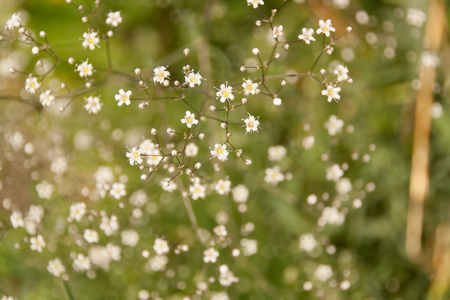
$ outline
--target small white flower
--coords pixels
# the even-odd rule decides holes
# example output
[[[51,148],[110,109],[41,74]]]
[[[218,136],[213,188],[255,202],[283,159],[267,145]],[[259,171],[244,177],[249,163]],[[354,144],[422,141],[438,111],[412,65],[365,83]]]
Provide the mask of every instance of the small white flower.
[[[228,82],[225,83],[227,84],[221,84],[220,86],[220,90],[219,88],[217,93],[216,91],[216,96],[223,104],[226,100],[230,100],[230,101],[234,100],[234,96],[232,91],[233,89],[233,87],[232,86],[228,86]]]
[[[46,181],[44,181],[36,185],[36,190],[38,193],[39,198],[46,199],[50,199],[54,189],[53,185],[50,184]]]
[[[342,131],[342,126],[343,128],[344,124],[343,120],[338,119],[336,116],[332,115],[329,119],[325,124],[325,128],[328,129],[328,134],[332,136],[333,136]]]
[[[170,249],[168,244],[167,241],[160,238],[157,238],[155,241],[153,248],[158,255],[161,255],[166,253],[169,252]]]
[[[160,183],[164,191],[172,192],[177,189],[177,184],[171,180],[169,179],[171,178],[164,178]]]
[[[217,236],[222,237],[228,236],[227,235],[227,231],[224,225],[219,225],[214,228],[214,232]]]
[[[14,228],[22,227],[24,226],[24,222],[22,213],[18,211],[13,211],[13,212],[10,217],[10,219],[11,223]]]
[[[40,235],[36,236],[38,237],[32,237],[30,240],[30,246],[31,250],[35,250],[39,252],[42,252],[42,250],[46,245],[46,244],[42,236]]]
[[[305,28],[302,28],[302,34],[298,36],[299,39],[305,41],[306,44],[310,44],[311,41],[315,41],[315,38],[313,37],[314,31],[314,29],[310,28],[309,29]]]
[[[162,255],[158,255],[150,259],[146,265],[146,267],[154,271],[161,271],[165,270],[168,260],[167,256]]]
[[[89,96],[88,98],[84,97],[84,99],[87,103],[82,107],[90,114],[90,113],[97,114],[101,109],[103,105],[100,101],[100,99],[99,97]]]
[[[121,197],[126,195],[125,185],[122,183],[113,183],[113,184],[110,191],[111,196],[112,196],[117,199],[120,199]]]
[[[143,160],[141,155],[143,151],[139,148],[133,147],[130,151],[126,153],[126,156],[127,158],[128,156],[130,165],[140,164],[144,161]]]
[[[333,272],[331,266],[327,265],[319,265],[316,269],[314,275],[318,280],[324,282],[331,278],[333,276]]]
[[[74,258],[73,267],[75,271],[79,271],[80,272],[89,270],[91,267],[91,263],[90,258],[85,256],[82,254],[76,254],[78,255]]]
[[[122,244],[127,245],[125,246],[135,247],[137,244],[139,240],[139,235],[136,231],[132,230],[124,230],[123,232],[122,230],[121,236]]]
[[[407,13],[406,20],[409,24],[420,28],[426,20],[427,19],[427,15],[422,11],[418,9],[415,9],[411,8],[407,10]]]
[[[37,89],[39,89],[41,84],[37,79],[38,78],[34,77],[30,74],[26,80],[25,85],[25,87],[26,91],[32,94],[35,94]]]
[[[186,146],[185,153],[187,157],[193,157],[197,155],[198,153],[198,147],[193,143],[191,143]]]
[[[259,83],[255,83],[250,79],[244,79],[243,78],[244,82],[242,85],[242,86],[244,90],[244,95],[247,96],[251,94],[254,95],[259,93],[260,91],[258,88]]]
[[[51,90],[48,90],[40,94],[40,103],[41,103],[43,107],[47,107],[53,104],[55,99],[55,97],[51,94]]]
[[[352,185],[350,180],[347,178],[342,178],[338,180],[335,186],[337,192],[342,195],[348,194],[352,189]]]
[[[258,245],[256,240],[254,240],[245,238],[240,241],[241,248],[242,246],[243,254],[246,256],[248,256],[256,254],[258,250]]]
[[[340,98],[339,92],[341,91],[341,88],[340,87],[336,87],[330,84],[328,84],[326,90],[322,90],[322,95],[328,96],[327,97],[327,101],[330,102],[331,102],[334,98],[337,103]]]
[[[118,25],[122,23],[122,21],[121,12],[119,11],[115,12],[109,12],[107,16],[106,23],[106,24],[111,26],[113,27],[117,27]]]
[[[320,28],[316,30],[317,35],[318,34],[323,33],[328,37],[330,36],[330,32],[335,32],[335,28],[333,27],[330,19],[329,18],[326,22],[322,20],[319,21],[319,26]]]
[[[87,229],[84,231],[84,235],[83,235],[85,239],[88,243],[97,243],[99,240],[99,236],[98,234],[95,230]]]
[[[333,164],[331,167],[327,168],[327,172],[326,176],[327,180],[331,180],[337,182],[343,176],[344,172],[340,167],[338,164]]]
[[[249,191],[248,188],[241,184],[232,189],[232,195],[235,202],[240,203],[245,203],[247,200],[249,195]]]
[[[268,183],[275,185],[276,185],[280,182],[284,181],[285,177],[280,171],[280,170],[279,166],[274,166],[273,168],[269,168],[265,170],[265,176],[264,180]]]
[[[310,252],[316,247],[317,243],[317,242],[313,234],[305,234],[300,236],[299,247],[302,251],[303,250],[307,252]]]
[[[245,122],[246,128],[246,133],[253,132],[257,132],[259,128],[259,124],[260,124],[259,120],[249,114],[247,115],[249,116],[245,119],[242,120]]]
[[[199,72],[195,74],[193,71],[186,76],[185,77],[185,83],[190,86],[189,87],[193,88],[196,85],[200,86],[201,84],[201,80],[203,80],[203,78],[200,74]]]
[[[79,76],[88,78],[87,77],[92,75],[94,70],[93,69],[93,65],[88,62],[88,58],[85,62],[83,62],[77,66],[76,72],[79,72]]]
[[[225,144],[221,144],[223,145],[216,143],[218,144],[215,144],[214,148],[211,148],[210,152],[213,157],[212,158],[216,157],[221,161],[226,161],[229,154],[228,149],[227,151],[226,146]]]
[[[181,123],[186,124],[187,127],[190,128],[191,128],[193,124],[198,124],[198,120],[195,119],[195,115],[190,112],[191,111],[186,111],[186,114],[184,118],[182,120],[181,118]]]
[[[118,94],[115,95],[115,100],[118,101],[118,106],[122,106],[124,104],[129,105],[131,104],[130,97],[132,93],[129,89],[126,93],[123,89],[120,89]]]
[[[94,50],[96,46],[99,47],[98,42],[99,44],[100,40],[98,36],[98,32],[95,32],[91,30],[89,31],[84,33],[83,36],[84,40],[82,44],[82,45],[84,48],[85,49],[89,47],[90,50]]]
[[[343,65],[338,65],[334,71],[334,74],[337,75],[337,81],[340,82],[344,82],[348,80],[349,79],[348,72],[349,72],[348,68]]]
[[[100,224],[100,229],[108,236],[114,235],[119,228],[119,224],[118,221],[117,216],[113,215],[110,216],[112,217],[104,216],[103,215],[102,220]]]
[[[270,161],[278,161],[280,160],[286,155],[287,151],[285,147],[280,145],[276,146],[269,147],[268,152],[268,157]]]
[[[13,13],[10,18],[6,23],[6,24],[5,28],[10,30],[17,27],[19,27],[22,25],[20,24],[21,20],[20,13]]]
[[[197,180],[193,185],[190,186],[189,191],[191,194],[193,200],[197,200],[199,198],[205,198],[205,195],[206,187],[198,182]]]
[[[275,26],[273,29],[273,37],[276,39],[282,35],[283,35],[283,26],[281,25],[277,27]]]
[[[247,0],[248,7],[249,6],[251,6],[252,5],[254,9],[258,8],[258,5],[264,5],[264,1],[262,0]]]
[[[56,259],[49,261],[49,263],[47,267],[48,272],[53,275],[53,276],[58,277],[65,273],[65,271],[66,271],[64,266],[59,258],[56,258]]]
[[[219,257],[219,252],[217,251],[213,248],[210,248],[204,251],[204,256],[203,261],[206,263],[215,263],[217,260],[218,255]]]
[[[85,215],[86,211],[86,204],[82,202],[78,202],[71,205],[70,210],[70,219],[75,219],[76,221],[80,221],[83,216]]]
[[[231,182],[228,180],[219,180],[215,185],[215,190],[218,194],[223,195],[225,195],[229,193],[231,188]]]
[[[153,79],[154,83],[159,83],[163,85],[166,80],[168,80],[169,76],[170,76],[170,72],[165,69],[167,68],[163,66],[159,66],[154,69],[154,74]]]

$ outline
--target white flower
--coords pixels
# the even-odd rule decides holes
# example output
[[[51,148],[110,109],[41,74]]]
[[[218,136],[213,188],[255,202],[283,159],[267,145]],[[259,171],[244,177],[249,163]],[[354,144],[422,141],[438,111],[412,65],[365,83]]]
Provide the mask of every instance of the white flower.
[[[206,263],[215,263],[217,260],[218,255],[219,257],[219,252],[217,251],[213,248],[210,248],[204,251],[204,256],[203,261]]]
[[[223,145],[216,143],[218,144],[215,144],[214,148],[211,148],[210,152],[213,157],[212,158],[216,157],[221,161],[226,161],[229,154],[230,153],[226,150],[226,146],[225,144],[221,144]]]
[[[223,195],[225,195],[229,193],[231,188],[231,182],[228,180],[219,180],[215,185],[215,190],[218,194]]]
[[[29,208],[27,219],[30,219],[38,223],[40,223],[42,218],[44,217],[44,210],[42,206],[38,205],[31,205]]]
[[[39,82],[38,81],[36,77],[34,77],[30,74],[26,80],[25,85],[25,87],[26,91],[32,94],[36,93],[36,90],[40,88],[41,83]]]
[[[347,194],[352,190],[352,186],[351,181],[347,178],[342,178],[338,180],[335,186],[337,192],[342,195]]]
[[[109,12],[107,16],[106,23],[106,24],[111,26],[113,27],[117,27],[118,25],[122,23],[122,21],[121,12],[119,11],[115,12]]]
[[[89,113],[97,114],[101,109],[103,105],[100,101],[100,99],[99,97],[89,96],[88,98],[84,97],[84,99],[87,103],[82,107]]]
[[[21,20],[20,13],[13,13],[10,18],[6,23],[6,24],[5,28],[10,30],[16,27],[20,27],[22,25],[20,24]]]
[[[214,232],[217,236],[222,237],[228,236],[227,235],[227,231],[225,226],[223,225],[219,225],[214,228]]]
[[[252,5],[254,9],[258,8],[258,5],[264,5],[264,1],[262,0],[247,0],[247,2],[248,6]]]
[[[78,202],[71,205],[70,210],[70,219],[78,221],[80,221],[83,216],[85,215],[86,211],[86,204],[82,202]]]
[[[244,82],[242,85],[242,86],[244,90],[244,95],[247,96],[251,94],[254,95],[259,93],[260,91],[258,88],[259,83],[255,83],[250,79],[244,79],[243,78]]]
[[[340,167],[338,164],[333,164],[332,166],[327,168],[327,172],[326,176],[327,180],[331,180],[336,182],[343,176],[344,172]]]
[[[211,292],[211,296],[210,300],[228,300],[230,299],[227,293],[228,292],[222,291],[220,292]],[[221,284],[224,286],[227,286],[225,285]],[[219,280],[220,282],[220,279]]]
[[[86,271],[90,269],[91,267],[91,263],[90,258],[85,256],[82,254],[76,254],[78,255],[74,258],[73,267],[75,271]]]
[[[104,235],[110,236],[116,233],[116,232],[119,228],[119,224],[118,221],[117,216],[113,215],[112,214],[110,218],[106,216],[102,217],[102,220],[100,224],[100,229],[106,234]]]
[[[111,196],[112,196],[117,199],[120,199],[121,197],[126,195],[125,185],[122,183],[113,183],[113,184],[110,191]]]
[[[337,79],[338,82],[343,82],[348,80],[349,78],[348,73],[349,71],[347,67],[343,65],[338,65],[334,71],[334,74],[338,76]]]
[[[190,186],[189,191],[191,194],[193,200],[197,200],[199,198],[205,198],[205,195],[206,187],[198,182],[197,180],[193,185]]]
[[[53,158],[50,168],[53,173],[60,175],[64,174],[67,170],[67,160],[64,156],[60,156],[60,157]]]
[[[154,74],[153,79],[154,83],[157,83],[164,84],[165,81],[168,80],[169,76],[170,76],[170,72],[165,69],[167,68],[163,66],[159,66],[154,69]]]
[[[177,184],[171,180],[169,179],[171,178],[164,178],[160,183],[164,191],[172,192],[177,189]]]
[[[230,285],[239,281],[239,277],[238,279],[229,268],[227,265],[221,265],[219,268],[220,275],[219,278],[219,283],[223,286],[230,286]],[[228,296],[225,292],[221,297],[216,299],[217,300],[229,300]]]
[[[246,133],[251,132],[257,132],[260,124],[259,120],[249,114],[248,113],[248,117],[245,119],[242,120],[245,122],[246,128]]]
[[[196,85],[200,86],[201,84],[201,80],[203,80],[203,78],[200,74],[199,72],[195,74],[193,71],[186,76],[185,77],[185,83],[190,86],[189,87],[193,88]]]
[[[130,198],[130,203],[134,206],[141,207],[145,206],[144,205],[148,200],[147,194],[142,190],[138,190],[134,192],[133,193]]]
[[[319,26],[320,28],[316,30],[317,35],[318,34],[323,33],[328,37],[330,36],[330,32],[335,32],[335,28],[332,27],[332,24],[330,19],[329,19],[325,22],[322,20],[319,21]]]
[[[50,184],[46,181],[44,181],[36,185],[36,190],[38,193],[39,198],[46,199],[50,199],[54,189],[53,185]]]
[[[407,11],[406,21],[411,25],[418,27],[422,27],[423,23],[425,22],[427,18],[426,14],[422,11],[418,9],[409,8]]]
[[[240,203],[244,203],[247,201],[249,193],[248,188],[243,185],[242,184],[237,186],[232,190],[232,195],[235,202]]]
[[[150,259],[146,265],[148,268],[154,271],[162,271],[165,269],[168,262],[168,258],[166,256],[162,255],[158,255]]]
[[[139,148],[138,150],[136,147],[133,147],[130,151],[126,153],[126,156],[127,158],[128,156],[130,165],[141,164],[143,161],[141,155],[143,151]]]
[[[330,84],[328,84],[326,90],[322,90],[322,95],[328,96],[327,97],[327,101],[330,102],[334,99],[335,99],[337,103],[339,99],[340,100],[341,96],[340,98],[339,91],[340,93],[341,89],[340,87],[336,87]]]
[[[328,128],[328,134],[332,136],[333,136],[342,131],[342,126],[343,128],[344,124],[343,120],[338,119],[336,116],[332,115],[329,119],[324,125],[327,130]]]
[[[99,47],[98,42],[99,44],[100,40],[98,36],[98,32],[95,32],[91,30],[89,31],[84,33],[83,36],[84,40],[82,44],[82,45],[84,48],[85,49],[89,47],[90,50],[94,50],[96,45],[98,47]]]
[[[147,160],[146,163],[151,166],[155,166],[159,164],[163,158],[163,156],[160,150],[159,149],[155,149],[151,151],[150,152],[147,156]]]
[[[53,276],[58,277],[65,273],[65,271],[66,271],[64,266],[59,258],[55,258],[54,260],[49,261],[49,263],[47,267],[48,272],[53,275]]]
[[[161,255],[166,253],[169,252],[170,249],[168,244],[167,241],[160,238],[157,238],[155,241],[153,248],[158,255]]]
[[[285,147],[280,145],[276,146],[269,147],[268,152],[268,157],[270,161],[276,161],[280,160],[286,155],[287,151]]]
[[[83,235],[85,239],[88,243],[98,243],[99,239],[99,235],[98,234],[95,230],[87,229],[86,228]]]
[[[139,240],[139,235],[136,231],[132,230],[124,230],[123,232],[122,230],[121,236],[122,244],[127,245],[125,246],[135,247],[137,244]]]
[[[31,250],[35,250],[39,252],[42,252],[42,250],[46,245],[46,244],[42,236],[40,235],[36,236],[38,237],[32,237],[30,240],[30,246]]]
[[[234,96],[232,91],[233,89],[233,87],[232,86],[228,86],[228,82],[225,83],[227,84],[221,84],[220,86],[220,90],[219,88],[217,93],[216,91],[216,96],[223,104],[226,100],[230,100],[230,101],[234,100]]]
[[[249,256],[254,254],[257,253],[258,249],[258,245],[256,240],[254,240],[245,238],[240,241],[240,242],[243,252],[245,256]]]
[[[185,153],[187,157],[193,157],[197,155],[198,153],[198,147],[193,143],[191,143],[186,146]]]
[[[40,94],[40,103],[44,106],[42,107],[47,107],[53,104],[55,98],[52,94],[51,96],[51,90],[48,90]]]
[[[124,104],[129,105],[131,104],[130,99],[130,97],[132,93],[129,89],[126,93],[123,89],[120,89],[118,94],[115,95],[115,100],[118,101],[118,106],[122,106]]]
[[[302,142],[302,145],[304,149],[309,149],[313,147],[315,142],[315,137],[313,136],[308,136],[304,138]]]
[[[331,266],[327,265],[319,265],[316,269],[314,275],[318,280],[324,282],[326,281],[332,277],[333,273]]]
[[[24,222],[22,213],[18,211],[13,211],[13,212],[10,217],[10,221],[11,221],[13,227],[15,228],[22,227],[24,226]]]
[[[299,39],[305,41],[306,44],[310,44],[311,41],[315,41],[315,38],[313,37],[314,31],[314,29],[310,28],[309,29],[305,28],[302,28],[302,34],[298,36]]]
[[[76,72],[79,72],[79,76],[88,78],[87,77],[92,75],[94,70],[92,64],[88,63],[88,59],[84,62],[83,62],[77,66]]]
[[[279,36],[283,35],[283,26],[281,25],[277,27],[275,26],[273,29],[273,36],[276,40]]]
[[[274,166],[273,168],[269,168],[265,170],[265,179],[264,177],[265,182],[275,185],[276,185],[280,182],[284,181],[284,176],[280,171],[280,170],[279,166]]]
[[[198,124],[198,120],[195,119],[195,115],[190,112],[191,111],[186,111],[186,114],[184,118],[182,120],[181,118],[181,123],[186,124],[187,127],[190,128],[191,128],[193,124]]]
[[[317,244],[317,242],[313,234],[305,234],[300,236],[299,247],[300,249],[305,251],[308,252],[312,251],[316,246]]]
[[[147,155],[153,153],[151,152],[155,150],[155,144],[149,139],[145,139],[139,146],[139,147],[142,151],[142,155],[143,154]]]

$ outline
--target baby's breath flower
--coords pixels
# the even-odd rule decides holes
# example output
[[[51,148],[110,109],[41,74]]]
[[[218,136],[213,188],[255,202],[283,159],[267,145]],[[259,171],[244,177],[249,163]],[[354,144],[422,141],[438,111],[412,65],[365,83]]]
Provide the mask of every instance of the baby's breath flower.
[[[275,146],[269,147],[268,152],[268,157],[270,161],[276,161],[280,160],[286,155],[287,151],[285,147],[280,145],[279,146]]]
[[[97,243],[99,239],[99,235],[98,234],[95,230],[87,229],[86,228],[83,235],[85,239],[88,243]]]
[[[206,187],[197,181],[195,183],[189,187],[189,191],[191,195],[193,200],[197,200],[199,198],[205,198],[206,194],[205,195]]]
[[[141,148],[133,147],[130,151],[126,153],[126,156],[127,158],[128,156],[130,165],[141,164],[142,164],[143,160],[141,156],[142,152]]]
[[[170,249],[168,244],[167,241],[160,238],[157,238],[155,241],[153,248],[158,255],[161,255],[166,253],[169,252]]]
[[[333,136],[342,131],[342,128],[344,124],[344,122],[336,117],[337,116],[332,115],[329,119],[325,124],[325,128],[328,129],[328,134],[332,136]]]
[[[122,23],[122,21],[121,12],[119,11],[115,12],[109,12],[107,16],[106,23],[106,24],[111,26],[113,27],[117,27],[118,25]]]
[[[201,80],[203,80],[203,78],[200,74],[199,72],[195,73],[192,71],[186,76],[185,77],[185,83],[190,86],[189,87],[193,88],[195,85],[200,86],[201,84]]]
[[[88,98],[84,97],[84,99],[87,103],[83,106],[89,114],[97,114],[101,109],[103,105],[100,101],[100,99],[99,97],[89,96]]]
[[[276,185],[280,182],[284,181],[285,177],[284,176],[280,171],[280,170],[279,166],[274,166],[273,168],[269,168],[265,170],[265,179],[264,177],[265,182],[275,185]]]
[[[73,267],[75,271],[81,272],[89,270],[91,267],[91,262],[89,257],[87,257],[80,253],[81,254],[77,254],[74,258]]]
[[[250,79],[244,79],[243,78],[244,82],[242,85],[242,86],[244,90],[244,95],[247,96],[251,94],[254,95],[259,93],[260,91],[258,88],[259,83],[255,83]]]
[[[337,81],[340,82],[344,82],[348,80],[349,79],[348,72],[349,72],[348,68],[343,65],[338,65],[334,71],[334,74],[337,75]]]
[[[85,50],[86,49],[89,47],[90,50],[94,50],[96,46],[99,47],[98,42],[99,44],[100,40],[98,36],[98,32],[95,32],[91,30],[88,30],[90,31],[84,33],[83,36],[84,40],[82,44]]]
[[[170,76],[170,72],[165,69],[167,68],[163,66],[159,66],[154,69],[154,74],[153,79],[154,83],[159,83],[163,85],[166,80],[168,80],[169,76]]]
[[[194,125],[198,124],[198,120],[195,119],[195,115],[190,112],[191,111],[186,111],[186,114],[184,118],[182,120],[181,118],[181,123],[186,124],[187,127],[190,128]]]
[[[73,220],[80,221],[83,216],[85,215],[86,211],[86,204],[82,202],[78,202],[71,205],[70,210],[70,214],[69,218]]]
[[[203,261],[206,263],[215,263],[217,260],[218,255],[219,257],[219,252],[217,251],[213,248],[210,248],[204,251],[204,256]]]
[[[249,6],[251,6],[252,5],[254,9],[258,8],[259,5],[264,5],[264,1],[262,0],[247,0],[248,7]]]
[[[281,25],[277,27],[275,26],[273,29],[273,37],[276,39],[282,35],[283,35],[283,26]]]
[[[14,228],[22,227],[24,226],[24,222],[22,213],[18,211],[13,211],[10,218],[11,223]]]
[[[123,89],[120,89],[118,94],[115,95],[115,100],[118,101],[118,106],[122,106],[124,104],[129,105],[131,104],[130,97],[132,93],[129,89],[126,93]]]
[[[229,153],[227,149],[225,144],[220,144],[216,143],[213,149],[212,147],[210,152],[213,157],[212,158],[216,157],[220,160],[222,161],[226,161]]]
[[[299,244],[299,248],[307,252],[311,252],[317,245],[317,242],[313,234],[304,234],[300,236]]]
[[[51,94],[51,90],[44,91],[46,92],[41,93],[39,99],[42,106],[47,107],[53,104],[55,99],[56,98],[52,95]]]
[[[219,180],[214,186],[216,192],[221,195],[225,195],[229,193],[230,191],[231,186],[231,182],[228,180]]]
[[[258,121],[259,117],[257,118],[248,114],[248,118],[242,120],[245,122],[246,129],[246,133],[258,132],[260,122]]]
[[[326,90],[322,90],[322,95],[328,96],[327,97],[327,101],[330,102],[331,102],[334,98],[337,103],[340,98],[341,98],[339,94],[342,88],[334,86],[330,84],[328,84],[326,88]]]
[[[20,13],[13,13],[10,18],[6,23],[5,29],[11,30],[14,28],[19,27],[21,26],[20,22],[22,21],[20,15]]]
[[[79,76],[88,78],[87,77],[92,75],[94,71],[92,64],[88,63],[88,59],[84,62],[83,62],[77,66],[76,72],[79,72]]]
[[[36,90],[40,88],[41,83],[37,80],[38,79],[30,74],[26,80],[25,85],[25,87],[26,91],[32,94],[36,93]]]
[[[46,199],[50,199],[54,189],[53,185],[50,184],[46,181],[44,181],[36,185],[36,190],[38,193],[39,198]]]
[[[230,101],[234,100],[234,96],[232,91],[233,89],[233,87],[232,86],[228,86],[228,82],[225,83],[227,84],[221,84],[220,87],[216,93],[216,97],[223,103],[227,100],[231,100]]]
[[[41,234],[36,237],[32,237],[30,240],[30,246],[31,250],[35,250],[39,252],[42,252],[42,249],[45,248],[46,244]]]
[[[335,32],[335,28],[333,27],[330,19],[329,19],[326,21],[320,20],[319,22],[319,26],[320,28],[316,30],[317,35],[318,34],[323,33],[328,37],[330,36],[330,32]]]
[[[333,272],[331,266],[327,265],[319,265],[316,269],[314,275],[318,280],[324,282],[331,278],[333,276]]]
[[[198,147],[193,143],[191,143],[187,145],[185,151],[186,156],[191,157],[193,157],[197,155],[198,153]]]
[[[121,236],[122,244],[127,245],[125,246],[135,247],[137,244],[139,240],[139,234],[134,230],[124,230],[123,232],[122,230]]]
[[[343,171],[338,164],[333,164],[331,167],[327,168],[327,172],[326,177],[329,181],[330,180],[337,182],[342,177],[344,173]]]
[[[111,196],[115,197],[113,198],[119,199],[124,196],[126,195],[125,186],[123,183],[113,183],[113,184],[110,191]]]
[[[258,250],[258,245],[256,240],[251,239],[243,238],[240,242],[243,252],[245,256],[250,256],[256,254]]]
[[[60,277],[61,275],[65,273],[66,270],[64,266],[59,258],[55,258],[54,260],[49,261],[49,263],[47,267],[48,272],[54,276],[56,277]]]
[[[313,37],[314,31],[314,29],[310,28],[309,29],[305,28],[302,28],[302,34],[298,36],[299,39],[305,41],[306,44],[310,44],[311,41],[315,41],[315,38]]]

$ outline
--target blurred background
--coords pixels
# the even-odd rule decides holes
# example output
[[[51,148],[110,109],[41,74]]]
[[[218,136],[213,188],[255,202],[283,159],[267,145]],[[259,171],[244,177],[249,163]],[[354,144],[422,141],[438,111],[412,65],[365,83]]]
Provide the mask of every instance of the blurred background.
[[[245,109],[236,111],[231,120],[241,122],[247,112],[260,117],[261,131],[250,135],[236,125],[233,141],[254,164],[248,166],[233,155],[216,173],[208,149],[224,135],[219,123],[201,122],[198,129],[206,134],[205,142],[199,145],[200,176],[211,182],[228,177],[234,186],[244,184],[250,193],[244,210],[232,197],[209,193],[205,199],[191,202],[200,228],[211,233],[216,224],[226,224],[233,248],[243,236],[258,241],[258,254],[235,258],[221,249],[220,264],[227,264],[240,281],[225,289],[231,299],[450,299],[450,184],[449,50],[447,25],[450,9],[449,1],[364,0],[287,0],[273,19],[274,25],[283,25],[284,39],[296,40],[303,27],[317,29],[319,19],[331,19],[338,35],[351,26],[354,30],[337,41],[332,54],[323,56],[314,71],[324,68],[330,74],[338,63],[347,66],[353,82],[342,86],[340,103],[328,103],[321,93],[323,86],[307,77],[286,78],[288,83],[278,94],[284,102],[278,108],[264,95],[250,97]],[[118,107],[113,99],[119,88],[132,90],[135,97],[144,97],[133,69],[140,68],[157,96],[170,93],[150,82],[153,68],[168,65],[172,78],[183,79],[182,66],[186,64],[183,49],[190,48],[189,64],[206,79],[201,87],[211,90],[225,82],[241,85],[242,78],[258,78],[259,72],[239,71],[242,65],[254,65],[257,61],[250,51],[257,46],[262,58],[269,57],[273,47],[272,33],[267,23],[256,27],[255,22],[264,18],[259,8],[254,9],[243,0],[150,0],[125,1],[104,0],[98,11],[98,17],[103,20],[109,11],[121,11],[123,22],[116,28],[108,46],[114,71],[98,89],[104,108],[96,115],[87,114],[82,96],[75,98],[62,114],[58,110],[71,100],[58,97],[55,105],[45,109],[23,90],[27,74],[35,71],[37,59],[51,67],[52,58],[44,53],[33,55],[29,45],[10,41],[4,29],[0,43],[0,251],[0,292],[21,299],[63,299],[65,288],[47,270],[48,260],[60,257],[69,275],[68,284],[74,299],[139,299],[141,290],[150,291],[150,299],[179,299],[196,293],[198,281],[217,276],[217,267],[202,262],[204,247],[196,240],[179,191],[168,193],[161,189],[160,182],[165,176],[157,174],[147,181],[140,180],[141,170],[128,164],[125,152],[151,136],[151,127],[163,133],[167,127],[183,130],[179,121],[189,107],[177,101],[155,102],[142,111],[135,103],[128,107]],[[65,93],[60,87],[62,81],[75,90],[85,84],[65,61],[72,56],[78,63],[88,58],[95,66],[94,78],[100,82],[108,68],[105,42],[95,51],[83,50],[81,36],[91,26],[82,22],[78,5],[95,6],[92,0],[76,1],[70,6],[62,0],[0,0],[0,20],[3,25],[13,13],[20,12],[23,26],[36,35],[45,30],[51,49],[64,61],[46,79],[45,86],[59,96]],[[85,228],[99,226],[97,221],[73,224],[66,222],[72,202],[86,202],[89,209],[117,214],[122,228],[136,230],[140,237],[137,247],[122,246],[122,261],[113,262],[109,271],[99,269],[89,275],[72,271],[70,253],[87,251],[75,241]],[[321,50],[321,40],[311,44],[293,43],[288,50],[279,48],[280,58],[272,64],[268,76],[307,72]],[[12,210],[28,211],[30,204],[44,207],[45,215],[39,231],[46,238],[47,248],[41,253],[31,251],[27,241],[30,236],[23,228],[12,229],[10,219]],[[180,243],[189,244],[189,253],[171,256],[167,268],[160,273],[146,269],[142,250],[151,250],[156,236],[164,236],[174,248]],[[110,167],[117,180],[126,182],[127,194],[124,209],[113,198],[96,199],[88,193],[96,187],[94,175],[101,166]],[[335,184],[326,179],[326,169],[334,163],[346,166],[345,175],[351,182],[351,190],[344,197],[336,191]],[[319,221],[324,207],[333,206],[336,200],[345,216],[343,224],[321,226]],[[265,169],[279,165],[288,180],[273,187],[264,182]],[[416,180],[411,175],[413,149],[429,142],[430,153],[417,159]],[[324,126],[332,114],[345,122],[342,132],[332,137]],[[50,199],[39,199],[35,186],[44,180],[54,184],[55,191]],[[313,233],[318,244],[312,252],[299,250],[299,236]],[[187,100],[194,107],[218,105],[215,99],[205,101],[203,93],[190,93]],[[287,155],[278,163],[268,159],[268,148],[278,145],[287,148]],[[318,265],[331,265],[333,272],[332,279],[322,283],[314,274]],[[139,218],[134,217],[136,206],[127,202],[140,191],[147,195]],[[56,157],[64,157],[68,167],[62,173],[51,169]],[[279,0],[265,0],[262,10],[268,14],[283,3]],[[122,244],[118,235],[110,237],[102,236],[101,243]],[[427,191],[424,199],[410,187],[410,180]],[[211,292],[225,290],[217,281],[210,284]],[[276,89],[283,78],[268,80],[268,85]],[[314,136],[314,147],[305,147],[305,138]],[[418,116],[424,125],[416,129],[413,122]],[[312,205],[306,200],[311,194],[318,198]],[[10,67],[24,71],[10,74]]]

